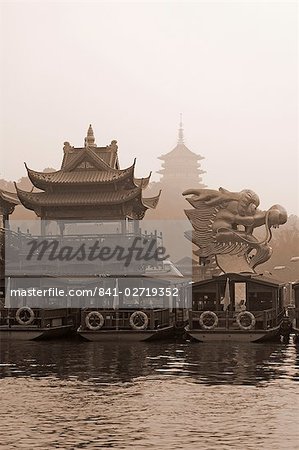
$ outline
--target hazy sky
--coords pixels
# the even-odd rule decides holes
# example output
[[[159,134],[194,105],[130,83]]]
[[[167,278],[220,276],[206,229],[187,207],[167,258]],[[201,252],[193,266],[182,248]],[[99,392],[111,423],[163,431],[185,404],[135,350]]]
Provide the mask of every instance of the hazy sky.
[[[5,2],[1,1],[1,132],[0,139],[1,157],[0,178],[15,180],[25,175],[24,160],[32,169],[39,170],[49,166],[59,168],[62,157],[63,142],[68,141],[75,146],[81,146],[89,124],[93,125],[98,145],[108,145],[113,138],[118,140],[121,166],[126,167],[137,157],[137,175],[146,176],[150,170],[159,170],[161,162],[156,157],[171,150],[176,143],[179,113],[183,112],[186,143],[193,151],[203,155],[204,182],[211,188],[222,186],[234,191],[249,187],[259,194],[263,209],[280,202],[289,212],[299,214],[298,107],[297,76],[298,46],[297,27],[297,2],[219,2],[167,3],[61,2]]]

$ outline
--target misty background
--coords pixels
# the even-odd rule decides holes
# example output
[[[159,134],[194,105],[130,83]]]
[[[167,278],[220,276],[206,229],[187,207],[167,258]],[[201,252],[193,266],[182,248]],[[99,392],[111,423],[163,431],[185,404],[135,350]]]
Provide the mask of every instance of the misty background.
[[[97,145],[104,146],[117,138],[121,167],[127,167],[137,157],[136,176],[147,176],[149,170],[158,171],[162,166],[157,157],[168,152],[176,145],[179,113],[183,113],[186,146],[205,157],[202,162],[203,182],[211,188],[225,187],[233,191],[251,187],[260,196],[262,210],[276,203],[284,205],[290,214],[298,214],[299,208],[297,113],[297,4],[293,2],[197,2],[193,3],[61,2],[10,2],[1,1],[1,129],[0,140],[1,156],[0,179],[17,180],[26,174],[23,162],[38,171],[50,166],[58,169],[61,163],[63,142],[68,141],[77,147],[82,145],[89,123],[93,124]],[[159,175],[154,173],[153,180],[159,181]]]

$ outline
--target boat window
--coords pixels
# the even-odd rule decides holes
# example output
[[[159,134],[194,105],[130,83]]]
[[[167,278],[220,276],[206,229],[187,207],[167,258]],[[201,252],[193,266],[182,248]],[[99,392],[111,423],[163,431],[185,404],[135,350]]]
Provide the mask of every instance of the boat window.
[[[193,300],[193,310],[206,310],[215,311],[216,309],[216,293],[207,293],[203,294],[195,294]]]
[[[250,293],[249,291],[249,298],[248,302],[249,304],[247,308],[248,309],[252,311],[258,311],[262,310],[271,309],[273,306],[272,292],[260,292]]]

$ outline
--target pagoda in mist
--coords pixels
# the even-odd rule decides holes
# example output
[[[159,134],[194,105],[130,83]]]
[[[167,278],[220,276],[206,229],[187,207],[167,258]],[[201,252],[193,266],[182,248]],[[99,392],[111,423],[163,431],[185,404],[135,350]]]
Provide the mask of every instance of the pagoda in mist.
[[[118,150],[117,141],[113,140],[110,145],[101,148],[96,145],[93,131],[90,124],[84,143],[84,147],[75,148],[65,141],[63,149],[64,154],[60,170],[48,173],[34,171],[26,166],[28,177],[37,191],[28,192],[16,187],[18,197],[23,205],[27,208],[34,211],[37,216],[41,218],[43,223],[53,220],[62,223],[81,220],[87,221],[116,220],[125,221],[129,219],[137,221],[142,219],[149,208],[155,208],[159,200],[159,194],[150,198],[143,198],[143,191],[149,183],[150,175],[145,178],[138,178],[134,177],[135,162],[129,167],[125,169],[120,169],[118,157]]]
[[[162,169],[157,172],[162,175],[160,182],[166,187],[171,187],[182,192],[191,186],[197,186],[197,188],[202,188],[206,186],[202,182],[201,174],[206,173],[201,168],[200,161],[204,159],[204,157],[191,151],[184,143],[184,133],[182,121],[182,114],[181,116],[178,133],[178,138],[177,145],[173,148],[175,149],[157,158],[163,161],[162,165]]]
[[[204,157],[191,151],[185,144],[184,139],[184,131],[182,121],[182,114],[180,120],[177,144],[171,151],[158,157],[162,161],[162,169],[156,172],[161,175],[160,181],[151,183],[149,188],[153,190],[159,189],[163,191],[159,204],[159,208],[149,214],[149,218],[185,218],[184,211],[186,207],[186,200],[182,197],[182,193],[191,186],[198,188],[203,188],[207,186],[203,184],[201,175],[206,172],[201,169],[201,165],[200,161],[204,159]]]

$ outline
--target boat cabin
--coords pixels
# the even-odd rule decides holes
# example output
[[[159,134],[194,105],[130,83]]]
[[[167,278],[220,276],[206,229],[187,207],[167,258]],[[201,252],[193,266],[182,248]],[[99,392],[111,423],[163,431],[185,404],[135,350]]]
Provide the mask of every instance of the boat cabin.
[[[266,331],[279,326],[284,316],[283,299],[283,287],[281,283],[271,279],[253,274],[244,275],[229,273],[193,284],[192,289],[192,309],[189,315],[189,330],[217,331],[221,330],[231,332],[234,330],[243,331],[263,330]]]

